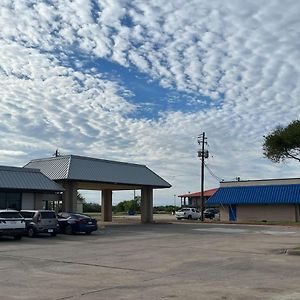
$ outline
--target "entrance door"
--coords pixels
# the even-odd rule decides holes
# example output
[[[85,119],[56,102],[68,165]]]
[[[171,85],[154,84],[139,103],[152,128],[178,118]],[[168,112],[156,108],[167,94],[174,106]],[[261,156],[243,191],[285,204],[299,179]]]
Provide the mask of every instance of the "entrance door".
[[[236,221],[237,219],[236,209],[236,205],[229,205],[229,221]]]

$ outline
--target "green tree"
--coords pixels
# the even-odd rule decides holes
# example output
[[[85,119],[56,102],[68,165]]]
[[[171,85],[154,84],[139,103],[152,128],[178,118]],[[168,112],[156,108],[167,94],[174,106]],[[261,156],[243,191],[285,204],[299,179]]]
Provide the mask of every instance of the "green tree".
[[[136,196],[135,199],[130,200],[126,200],[119,203],[115,206],[114,207],[114,212],[126,212],[131,211],[140,212],[140,204],[141,200],[140,196]]]
[[[96,212],[100,213],[101,211],[101,205],[97,203],[87,202],[89,203],[85,202],[83,204],[83,212]]]
[[[294,159],[300,162],[300,120],[296,120],[291,122],[288,126],[284,127],[280,126],[266,136],[264,136],[263,153],[265,157],[276,163],[278,163],[287,159]]]

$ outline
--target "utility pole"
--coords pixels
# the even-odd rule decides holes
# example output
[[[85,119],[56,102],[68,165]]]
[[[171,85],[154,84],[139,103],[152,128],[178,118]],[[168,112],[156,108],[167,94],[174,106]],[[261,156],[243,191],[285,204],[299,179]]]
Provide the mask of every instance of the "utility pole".
[[[205,158],[208,158],[209,156],[208,150],[205,150],[205,144],[207,144],[207,137],[205,136],[205,132],[202,133],[202,134],[198,136],[198,143],[201,147],[201,150],[198,151],[198,157],[202,158],[201,159],[201,201],[201,220],[203,223],[204,219],[204,211],[205,207],[204,198],[204,174]]]

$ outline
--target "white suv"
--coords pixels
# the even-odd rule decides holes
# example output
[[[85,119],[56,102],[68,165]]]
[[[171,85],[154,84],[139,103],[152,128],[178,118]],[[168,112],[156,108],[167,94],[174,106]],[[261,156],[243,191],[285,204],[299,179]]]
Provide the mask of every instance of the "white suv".
[[[5,236],[13,236],[15,240],[20,240],[25,233],[25,221],[18,211],[9,209],[4,209],[6,210],[0,210],[0,236],[4,235]]]
[[[201,218],[201,214],[197,209],[193,208],[183,208],[178,211],[175,212],[175,215],[178,220],[183,219],[199,219]]]

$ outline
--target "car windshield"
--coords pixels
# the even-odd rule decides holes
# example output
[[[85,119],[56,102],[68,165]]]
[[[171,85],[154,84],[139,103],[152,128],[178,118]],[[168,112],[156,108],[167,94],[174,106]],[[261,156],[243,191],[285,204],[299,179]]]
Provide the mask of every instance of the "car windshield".
[[[10,218],[14,219],[18,218],[22,218],[22,216],[18,213],[20,212],[1,212],[0,214],[0,218],[10,219]]]

